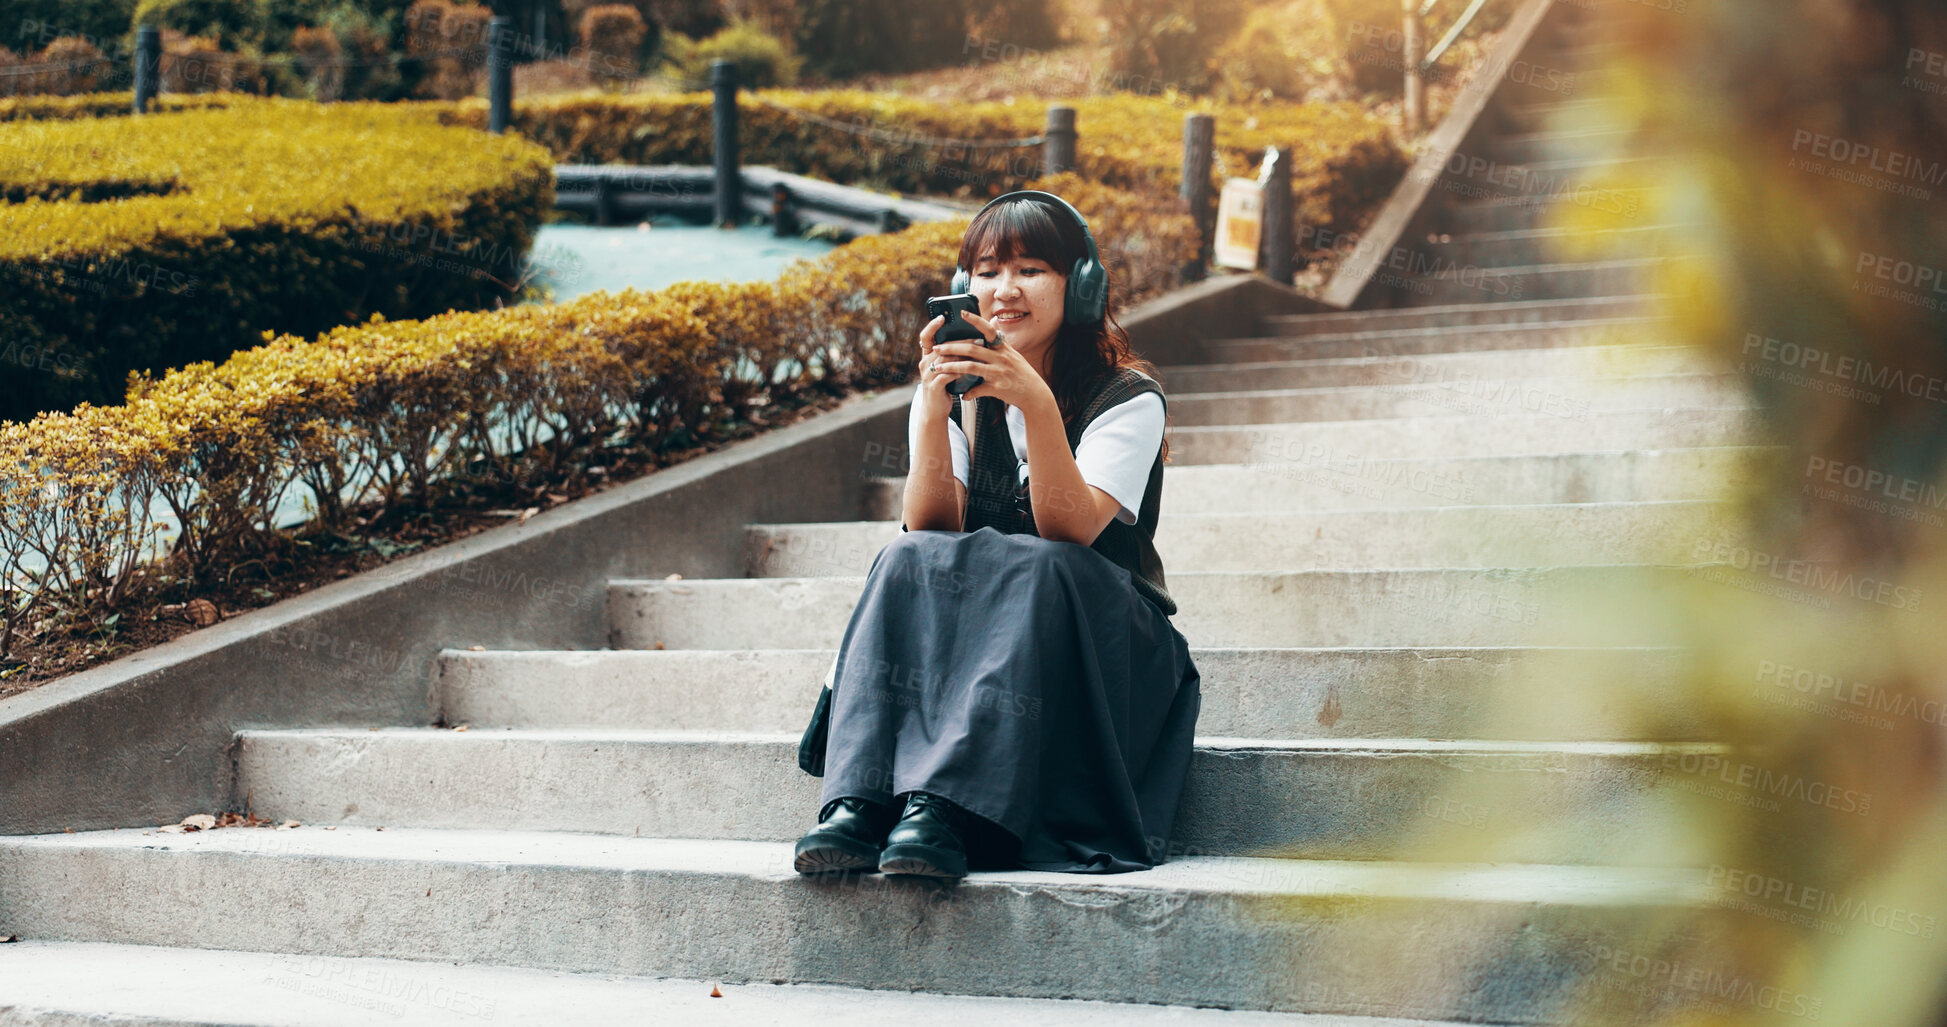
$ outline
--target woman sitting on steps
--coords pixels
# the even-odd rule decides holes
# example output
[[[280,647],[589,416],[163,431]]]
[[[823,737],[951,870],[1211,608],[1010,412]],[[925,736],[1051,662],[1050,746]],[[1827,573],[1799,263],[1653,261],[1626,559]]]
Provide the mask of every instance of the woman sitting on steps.
[[[944,319],[935,317],[919,334],[920,378],[909,421],[910,464],[900,536],[877,554],[834,663],[819,824],[796,844],[794,867],[803,874],[861,870],[958,880],[970,866],[1100,873],[1144,870],[1162,862],[1189,763],[1201,688],[1152,542],[1160,505],[1166,406],[1149,364],[1134,355],[1109,306],[1107,277],[1082,215],[1052,193],[1024,191],[1001,196],[982,209],[963,236],[952,291],[973,293],[981,313],[965,317],[989,342],[932,342]],[[977,372],[971,447],[960,402],[945,386]]]

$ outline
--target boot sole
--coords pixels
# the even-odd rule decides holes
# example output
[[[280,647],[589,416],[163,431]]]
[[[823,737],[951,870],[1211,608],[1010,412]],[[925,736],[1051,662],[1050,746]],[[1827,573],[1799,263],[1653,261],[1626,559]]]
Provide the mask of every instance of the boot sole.
[[[819,842],[798,849],[794,856],[794,870],[801,874],[817,874],[847,872],[870,872],[877,869],[878,860],[876,852],[870,856],[855,852],[832,842]]]
[[[878,869],[885,874],[917,876],[946,879],[959,879],[967,875],[967,863],[965,854],[942,848],[910,843],[889,846],[884,850],[878,862]]]

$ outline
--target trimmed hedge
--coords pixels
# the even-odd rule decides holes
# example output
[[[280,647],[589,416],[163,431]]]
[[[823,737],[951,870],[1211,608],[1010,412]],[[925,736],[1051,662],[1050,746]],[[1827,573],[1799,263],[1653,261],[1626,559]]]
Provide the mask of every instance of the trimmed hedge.
[[[11,202],[0,215],[0,362],[16,367],[52,361],[61,372],[0,375],[0,418],[19,419],[39,411],[121,400],[130,370],[161,369],[223,357],[262,340],[267,330],[309,334],[380,313],[395,318],[483,307],[510,296],[536,227],[553,204],[552,159],[527,141],[442,126],[417,110],[370,103],[327,105],[255,97],[229,107],[87,122],[17,121],[0,126],[0,194]]]
[[[723,284],[688,282],[653,292],[594,293],[564,304],[520,306],[338,327],[310,341],[287,333],[218,364],[206,361],[133,383],[124,405],[44,415],[26,423],[0,424],[0,622],[18,625],[49,614],[72,626],[104,618],[128,595],[133,574],[157,527],[129,515],[159,501],[183,527],[174,549],[179,572],[202,581],[226,564],[282,544],[272,516],[281,495],[296,485],[310,490],[320,530],[342,530],[363,502],[367,516],[432,504],[447,490],[477,479],[526,485],[546,481],[620,439],[656,452],[721,436],[780,400],[817,389],[836,394],[861,385],[908,380],[927,296],[945,291],[965,221],[918,224],[898,234],[863,237],[818,259],[796,263],[776,282]],[[1169,271],[1195,254],[1188,217],[1157,213],[1147,200],[1061,176],[1032,184],[1062,192],[1092,218],[1117,304],[1136,302],[1169,287]]]

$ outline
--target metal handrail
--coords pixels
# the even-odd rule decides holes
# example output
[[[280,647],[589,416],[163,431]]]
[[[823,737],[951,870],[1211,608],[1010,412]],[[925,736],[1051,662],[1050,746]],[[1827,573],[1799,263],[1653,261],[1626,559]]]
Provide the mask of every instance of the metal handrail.
[[[1425,111],[1425,77],[1485,5],[1488,0],[1473,0],[1440,41],[1423,56],[1418,53],[1422,37],[1423,20],[1441,0],[1424,0],[1416,6],[1411,0],[1403,0],[1402,7],[1404,18],[1404,49],[1403,58],[1405,83],[1403,113],[1405,125],[1408,131],[1419,131]]]
[[[1472,0],[1471,4],[1437,44],[1425,56],[1420,65],[1423,72],[1431,69],[1438,60],[1457,39],[1471,21],[1485,5],[1488,0]],[[1428,0],[1421,9],[1420,16],[1425,17],[1440,0]]]

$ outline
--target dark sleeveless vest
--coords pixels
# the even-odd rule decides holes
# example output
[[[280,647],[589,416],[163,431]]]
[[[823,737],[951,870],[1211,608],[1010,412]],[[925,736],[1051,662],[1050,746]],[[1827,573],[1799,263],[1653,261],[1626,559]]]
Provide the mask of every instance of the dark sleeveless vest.
[[[963,527],[967,532],[990,526],[1003,533],[1038,534],[1033,521],[1030,495],[1021,485],[1020,465],[1005,423],[1003,401],[993,397],[979,397],[976,402],[976,422]],[[1164,570],[1152,542],[1160,511],[1163,464],[1160,448],[1152,463],[1135,523],[1127,524],[1113,518],[1089,547],[1129,572],[1137,592],[1171,617],[1178,608],[1166,589]],[[1089,424],[1103,412],[1142,393],[1155,393],[1168,406],[1159,384],[1132,368],[1121,368],[1102,376],[1094,386],[1080,414],[1068,425],[1067,438],[1072,454]],[[953,417],[959,418],[962,410],[960,397],[955,397]]]

